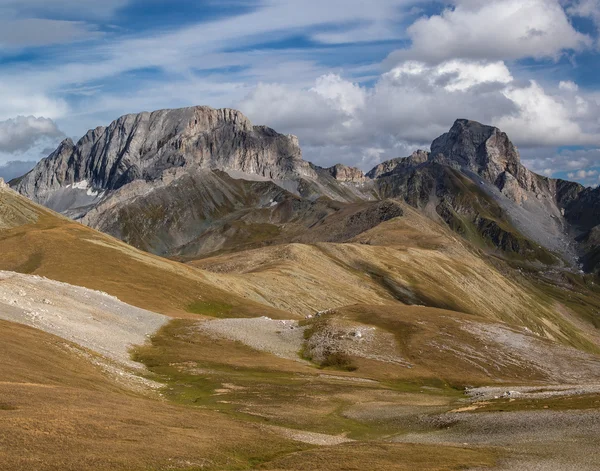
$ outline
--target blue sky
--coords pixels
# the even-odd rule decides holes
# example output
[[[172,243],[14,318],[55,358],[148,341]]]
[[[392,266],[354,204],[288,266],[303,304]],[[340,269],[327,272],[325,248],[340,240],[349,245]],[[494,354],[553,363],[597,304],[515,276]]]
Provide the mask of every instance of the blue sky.
[[[442,2],[426,0],[127,0],[0,0],[0,176],[14,177],[52,150],[64,136],[77,138],[97,125],[105,125],[122,114],[162,108],[198,105],[239,108],[255,123],[298,135],[306,158],[324,166],[342,162],[368,169],[383,160],[408,154],[418,148],[425,148],[457,118],[469,118],[496,125],[509,134],[529,168],[546,175],[577,180],[588,186],[600,184],[600,70],[598,28],[600,21],[600,0],[449,0]]]

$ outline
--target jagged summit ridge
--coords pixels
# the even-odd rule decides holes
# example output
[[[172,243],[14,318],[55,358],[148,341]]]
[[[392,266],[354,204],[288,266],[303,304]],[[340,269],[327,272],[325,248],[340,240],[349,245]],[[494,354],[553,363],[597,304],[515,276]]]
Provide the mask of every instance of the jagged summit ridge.
[[[215,109],[200,106],[188,108],[125,115],[111,123],[108,127],[99,127],[89,131],[75,144],[68,138],[49,156],[41,162],[17,184],[17,191],[43,203],[46,193],[77,182],[86,181],[95,188],[111,190],[117,189],[135,180],[151,181],[160,177],[163,171],[171,168],[196,166],[203,168],[238,171],[267,178],[283,179],[295,174],[312,174],[310,166],[303,160],[297,137],[280,134],[265,126],[254,126],[241,112],[230,109]]]
[[[382,162],[369,171],[366,175],[368,178],[375,179],[388,175],[404,171],[409,168],[414,167],[425,162],[429,159],[429,152],[422,150],[417,150],[408,157],[397,158]]]
[[[536,175],[521,164],[519,152],[506,134],[496,127],[482,124],[469,119],[457,119],[448,132],[435,139],[430,146],[430,152],[420,150],[415,152],[409,157],[389,160],[380,164],[367,173],[368,178],[376,179],[396,174],[409,172],[416,167],[428,163],[436,163],[473,173],[497,188],[506,196],[519,204],[527,198],[527,193],[532,192],[537,195],[554,191],[548,179]]]
[[[376,179],[390,174],[402,172],[427,162],[436,162],[459,169],[472,171],[492,183],[497,184],[503,179],[502,174],[507,172],[527,185],[525,179],[527,171],[521,164],[518,151],[506,134],[496,127],[485,125],[475,121],[466,119],[457,119],[448,132],[435,139],[430,146],[430,152],[418,150],[408,157],[392,159],[381,163],[366,174],[369,178]]]
[[[19,192],[45,205],[53,198],[52,194],[67,186],[86,182],[89,187],[101,191],[118,189],[136,180],[153,181],[161,179],[165,170],[181,168],[202,168],[230,172],[278,181],[305,179],[317,181],[321,174],[319,168],[303,160],[298,140],[295,136],[280,134],[265,126],[255,126],[241,112],[231,109],[214,109],[203,106],[124,115],[105,127],[98,127],[89,131],[76,144],[70,139],[65,139],[49,157],[43,160],[28,174],[14,184]],[[363,185],[387,175],[402,172],[431,161],[473,171],[500,189],[515,193],[515,187],[531,190],[534,184],[529,171],[521,165],[518,151],[505,134],[497,128],[466,119],[457,119],[449,132],[432,141],[431,152],[419,150],[408,157],[389,160],[378,165],[365,175],[361,170],[341,164],[323,170],[337,182]],[[63,197],[61,203],[49,205],[57,210],[72,204]],[[522,195],[514,195],[514,199],[519,199]]]

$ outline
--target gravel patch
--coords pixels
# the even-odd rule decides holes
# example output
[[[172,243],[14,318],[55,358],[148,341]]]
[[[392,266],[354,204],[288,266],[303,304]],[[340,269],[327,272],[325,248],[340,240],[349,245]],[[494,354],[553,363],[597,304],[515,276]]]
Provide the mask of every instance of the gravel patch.
[[[339,435],[337,436],[324,434],[313,432],[309,432],[275,426],[264,426],[269,430],[274,432],[286,438],[296,441],[313,445],[324,446],[330,446],[339,445],[344,443],[353,442],[354,440]]]
[[[598,470],[600,443],[600,411],[595,410],[579,411],[535,411],[472,413],[450,413],[427,417],[423,419],[431,427],[435,427],[437,431],[399,435],[393,438],[394,442],[498,447],[504,456],[497,470],[539,471],[585,471]]]
[[[577,266],[577,256],[572,235],[566,232],[567,225],[558,207],[553,202],[553,195],[542,195],[541,200],[532,192],[523,192],[528,198],[520,205],[507,198],[492,184],[483,180],[475,173],[466,171],[475,183],[498,203],[507,214],[511,222],[522,234],[546,248],[561,255],[573,266]]]
[[[574,348],[567,347],[540,337],[531,332],[525,330],[521,331],[499,324],[492,324],[461,321],[461,328],[467,332],[476,336],[485,343],[485,350],[481,352],[471,352],[472,356],[477,354],[479,362],[490,370],[514,367],[534,369],[540,372],[552,383],[579,385],[583,383],[600,384],[600,357],[583,352]]]
[[[565,385],[523,386],[499,387],[495,386],[472,388],[466,391],[467,395],[474,401],[488,401],[494,399],[505,398],[528,399],[543,399],[592,394],[600,394],[600,384],[585,384],[583,385]]]
[[[60,337],[101,355],[121,365],[136,369],[143,369],[141,365],[131,360],[129,351],[132,346],[144,344],[151,335],[169,321],[167,317],[128,305],[105,293],[58,282],[37,276],[0,271],[0,319],[27,325]]]
[[[327,374],[319,374],[318,377],[323,378],[329,380],[337,380],[347,382],[362,383],[375,384],[379,384],[379,382],[375,380],[364,378],[352,376],[343,376]]]
[[[299,355],[303,345],[305,328],[299,326],[298,321],[290,320],[275,320],[265,317],[249,319],[218,319],[201,322],[198,326],[198,330],[212,336],[240,342],[254,349],[270,353],[282,358],[303,362]]]
[[[394,335],[371,326],[362,325],[357,323],[334,321],[319,329],[310,336],[306,343],[306,351],[314,361],[321,363],[326,360],[327,356],[336,353],[359,357],[386,363],[393,363],[408,368],[413,368],[411,364],[399,355]]]

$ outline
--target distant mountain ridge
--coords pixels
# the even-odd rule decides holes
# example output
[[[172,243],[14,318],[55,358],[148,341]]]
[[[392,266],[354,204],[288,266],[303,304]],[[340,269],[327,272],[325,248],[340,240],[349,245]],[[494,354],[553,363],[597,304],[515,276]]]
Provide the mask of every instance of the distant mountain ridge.
[[[456,120],[449,132],[432,141],[431,152],[417,151],[409,157],[389,160],[366,172],[341,164],[325,169],[304,161],[297,137],[284,135],[264,126],[254,126],[243,114],[236,110],[194,107],[122,116],[107,127],[92,129],[77,143],[67,140],[25,176],[10,183],[18,192],[42,204],[149,251],[162,254],[194,256],[234,246],[232,240],[260,244],[292,240],[308,228],[348,205],[400,198],[447,224],[469,240],[511,255],[546,263],[582,264],[588,271],[598,270],[595,239],[600,221],[600,192],[577,184],[536,175],[521,164],[518,152],[506,134],[496,128],[465,119]]]

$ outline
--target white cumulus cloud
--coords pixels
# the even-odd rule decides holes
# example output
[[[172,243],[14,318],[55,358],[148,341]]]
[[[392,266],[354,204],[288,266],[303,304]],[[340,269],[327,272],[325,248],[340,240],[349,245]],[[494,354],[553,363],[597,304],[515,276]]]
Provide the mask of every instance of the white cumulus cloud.
[[[446,132],[456,118],[468,118],[500,127],[520,147],[540,147],[548,149],[554,146],[600,144],[600,124],[588,118],[596,112],[594,97],[577,92],[574,83],[566,88],[558,83],[546,89],[536,81],[522,82],[514,79],[507,65],[500,61],[491,62],[459,60],[446,61],[436,65],[409,60],[380,76],[373,87],[361,86],[337,75],[327,74],[316,80],[314,86],[306,88],[288,86],[281,84],[261,84],[237,105],[255,122],[268,124],[281,131],[298,135],[307,151],[306,156],[325,166],[340,161],[367,169],[373,162],[403,155],[417,147],[427,147],[434,138]],[[539,160],[539,155],[529,161],[535,170],[546,175],[561,171],[567,164],[552,160]]]
[[[15,153],[28,150],[41,140],[46,139],[56,140],[64,137],[64,134],[52,120],[47,118],[30,116],[21,116],[0,122],[0,152],[9,153]]]
[[[528,57],[537,58],[557,58],[566,50],[581,50],[592,45],[592,39],[574,29],[558,0],[498,0],[492,1],[454,0],[454,6],[445,9],[441,14],[420,18],[406,30],[412,42],[408,49],[395,52],[389,57],[393,61],[401,61],[411,58],[436,62],[459,58],[490,60],[510,60]]]

